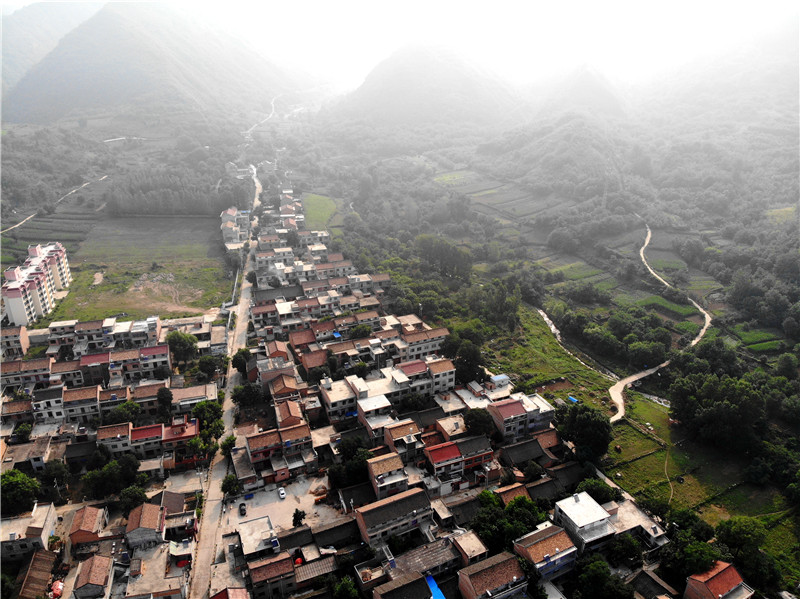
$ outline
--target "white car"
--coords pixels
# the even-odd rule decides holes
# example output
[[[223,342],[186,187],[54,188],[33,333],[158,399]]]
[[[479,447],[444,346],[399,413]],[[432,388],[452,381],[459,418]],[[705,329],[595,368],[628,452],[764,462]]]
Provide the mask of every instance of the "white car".
[[[285,499],[286,497],[286,493],[284,488],[282,487],[277,488],[278,494],[281,499]]]

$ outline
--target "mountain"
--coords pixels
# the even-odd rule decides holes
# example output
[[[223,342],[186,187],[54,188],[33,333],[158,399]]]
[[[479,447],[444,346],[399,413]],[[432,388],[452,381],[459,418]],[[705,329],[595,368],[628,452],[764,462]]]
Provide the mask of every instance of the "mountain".
[[[170,112],[201,114],[219,113],[239,108],[269,106],[270,97],[292,88],[292,78],[237,41],[179,11],[180,7],[157,3],[108,3],[101,10],[63,37],[56,47],[24,76],[8,94],[3,103],[3,119],[8,121],[47,124],[65,118],[75,118],[111,113],[163,115]]]
[[[15,86],[29,70],[55,48],[61,38],[74,28],[92,16],[102,7],[102,3],[60,2],[56,3],[37,3],[26,6],[2,18],[2,86],[3,94]]]
[[[601,74],[587,65],[583,65],[571,73],[556,85],[545,100],[541,110],[542,115],[551,115],[556,112],[580,112],[603,116],[622,117],[626,112],[623,102],[606,78]]]
[[[380,124],[394,125],[451,122],[489,123],[499,121],[517,102],[509,89],[495,77],[471,65],[447,50],[428,46],[405,47],[377,65],[368,75],[361,86],[342,100],[332,111],[346,117],[362,118]]]

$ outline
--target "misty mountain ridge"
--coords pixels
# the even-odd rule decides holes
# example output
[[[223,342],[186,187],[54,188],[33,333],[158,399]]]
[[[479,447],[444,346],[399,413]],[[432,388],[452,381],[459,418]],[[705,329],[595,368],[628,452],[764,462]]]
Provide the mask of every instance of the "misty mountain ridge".
[[[110,3],[66,35],[51,52],[28,72],[3,100],[3,119],[11,122],[51,123],[63,118],[78,118],[107,112],[152,113],[176,112],[221,113],[245,106],[262,108],[269,105],[270,96],[289,90],[294,84],[289,76],[238,42],[210,28],[188,20],[171,7],[162,4],[136,3]]]
[[[467,62],[449,50],[432,46],[408,46],[397,51],[374,67],[360,87],[331,107],[332,114],[348,118],[361,118],[385,125],[409,125],[445,122],[460,122],[481,123],[496,122],[519,102],[511,88],[496,77]]]
[[[2,89],[4,94],[15,86],[30,69],[56,47],[60,39],[75,27],[89,18],[102,7],[102,3],[86,2],[61,2],[45,3],[41,2],[29,5],[17,10],[13,14],[2,16]]]
[[[628,113],[620,94],[603,74],[593,67],[585,64],[578,67],[560,81],[556,83],[545,99],[538,115],[546,117],[558,112],[581,112],[608,117],[623,117]]]

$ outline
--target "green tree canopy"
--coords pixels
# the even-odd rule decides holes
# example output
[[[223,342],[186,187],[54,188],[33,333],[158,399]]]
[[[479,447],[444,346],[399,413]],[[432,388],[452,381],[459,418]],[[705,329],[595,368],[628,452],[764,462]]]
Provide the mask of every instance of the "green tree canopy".
[[[333,591],[333,599],[359,599],[359,594],[351,577],[347,575],[345,575],[334,584]]]
[[[619,501],[622,497],[622,493],[620,489],[611,487],[603,481],[597,478],[588,478],[581,482],[577,488],[577,493],[586,492],[596,501],[601,505],[610,501]]]
[[[229,457],[234,446],[235,448],[236,439],[235,435],[231,434],[220,443],[220,448],[222,453],[225,457]]]
[[[226,475],[221,484],[221,489],[224,494],[229,495],[239,495],[242,491],[242,487],[237,478],[235,474]]]
[[[39,481],[27,475],[19,470],[13,469],[7,471],[0,476],[0,495],[2,511],[3,515],[12,515],[27,511],[31,509],[41,489]]]
[[[292,521],[293,527],[297,527],[302,525],[303,521],[306,516],[306,512],[298,508],[294,510]]]
[[[14,435],[19,443],[24,443],[29,441],[32,430],[31,424],[27,423],[22,423],[18,425],[14,431]]]
[[[166,339],[170,349],[177,361],[184,362],[191,359],[196,355],[198,340],[196,336],[178,331],[173,331],[167,334]]]
[[[133,508],[146,502],[148,500],[144,490],[138,486],[128,486],[120,492],[119,503],[121,509],[126,516]]]
[[[743,516],[734,516],[729,519],[721,521],[716,529],[716,537],[718,542],[726,545],[737,559],[744,554],[756,553],[766,538],[766,529],[759,519]]]
[[[233,357],[231,361],[234,368],[236,368],[241,375],[246,376],[247,374],[247,365],[251,357],[251,352],[246,348],[240,348]]]
[[[207,379],[212,379],[216,373],[218,367],[218,363],[214,356],[210,355],[205,355],[200,358],[197,366],[199,371],[206,375]]]
[[[467,432],[471,435],[483,435],[490,437],[495,431],[494,421],[490,413],[486,410],[482,408],[475,408],[467,412],[464,417],[464,421]]]
[[[232,401],[238,405],[243,406],[254,406],[263,400],[264,396],[262,388],[258,383],[248,383],[244,385],[239,385],[234,388],[231,397]]]
[[[132,422],[135,427],[141,413],[141,407],[138,403],[131,401],[126,401],[126,402],[112,409],[109,413],[103,420],[104,424],[107,425],[116,424],[126,422]]]
[[[357,325],[350,330],[349,335],[349,339],[358,339],[370,337],[372,333],[372,327],[367,323]]]
[[[558,407],[557,416],[559,424],[558,429],[563,438],[575,442],[577,456],[582,459],[594,460],[598,459],[604,455],[612,438],[612,429],[608,418],[601,412],[584,404],[572,404],[574,405]]]

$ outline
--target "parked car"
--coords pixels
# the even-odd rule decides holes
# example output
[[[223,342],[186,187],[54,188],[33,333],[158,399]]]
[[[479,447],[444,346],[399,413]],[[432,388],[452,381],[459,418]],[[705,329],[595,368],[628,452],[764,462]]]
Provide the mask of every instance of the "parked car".
[[[286,493],[284,488],[283,487],[279,487],[278,490],[278,494],[281,499],[285,499],[286,497]]]
[[[245,503],[240,503],[239,506],[239,511],[240,515],[245,516],[247,511],[247,507]]]

